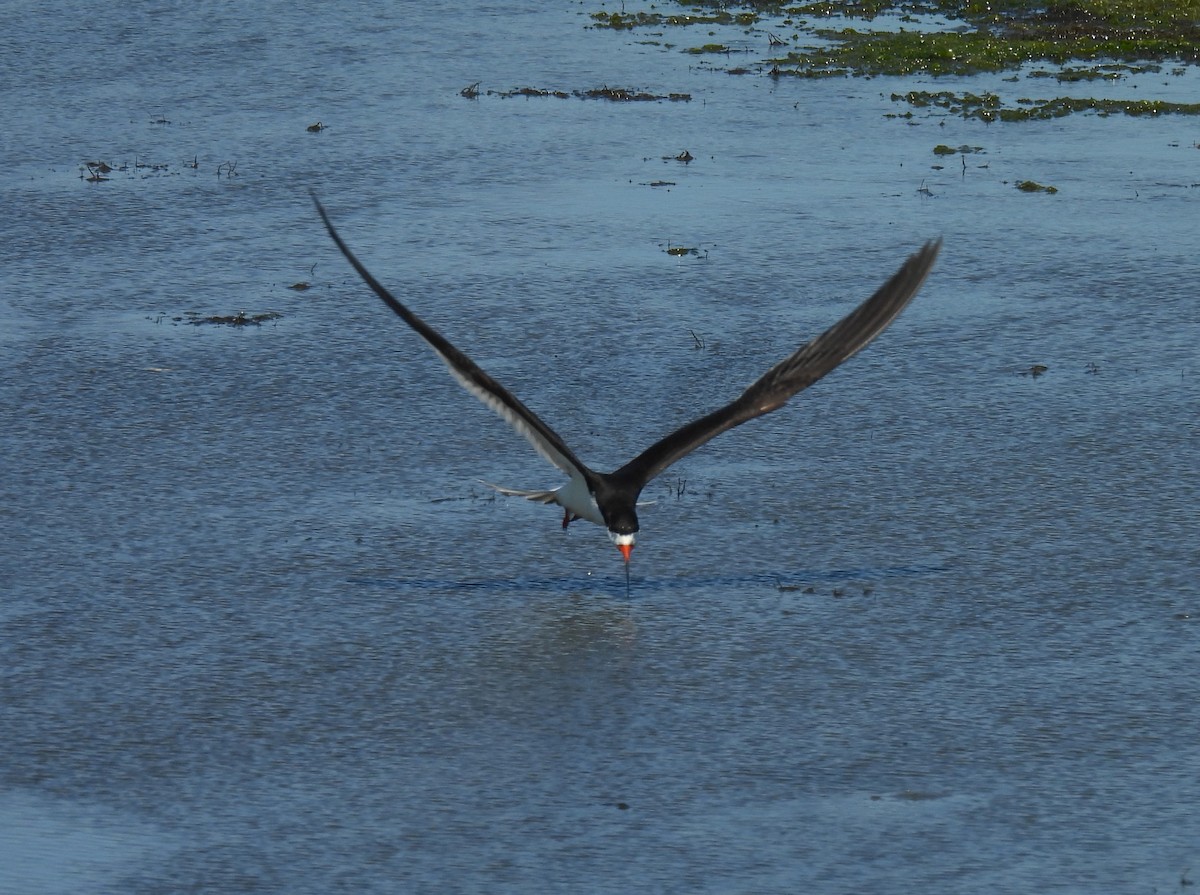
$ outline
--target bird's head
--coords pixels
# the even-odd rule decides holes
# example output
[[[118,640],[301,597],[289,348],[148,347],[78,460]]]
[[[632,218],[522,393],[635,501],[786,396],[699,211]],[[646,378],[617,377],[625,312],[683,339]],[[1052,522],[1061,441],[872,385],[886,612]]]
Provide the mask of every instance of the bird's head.
[[[635,544],[635,535],[632,533],[622,533],[609,529],[609,535],[614,544],[622,554],[626,563],[630,563],[631,553]]]
[[[601,479],[594,493],[596,501],[601,510],[610,539],[622,554],[628,565],[639,527],[636,509],[636,492],[631,493],[614,487],[607,481]]]

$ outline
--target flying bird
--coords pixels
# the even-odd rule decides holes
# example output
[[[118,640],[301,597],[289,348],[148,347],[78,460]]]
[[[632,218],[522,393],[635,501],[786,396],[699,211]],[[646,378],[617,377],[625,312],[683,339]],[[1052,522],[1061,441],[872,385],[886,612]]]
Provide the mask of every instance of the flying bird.
[[[564,508],[563,528],[577,518],[605,527],[628,565],[639,527],[637,514],[638,498],[645,486],[664,470],[723,432],[778,408],[866,346],[890,324],[915,296],[931,269],[942,245],[940,239],[930,241],[906,260],[899,270],[870,297],[850,314],[767,371],[732,402],[672,432],[611,473],[597,472],[583,463],[557,433],[521,401],[396,298],[366,269],[341,238],[320,202],[312,196],[318,212],[336,246],[377,296],[428,343],[460,384],[529,441],[535,450],[569,477],[566,484],[554,490],[525,490],[492,486],[502,493]]]

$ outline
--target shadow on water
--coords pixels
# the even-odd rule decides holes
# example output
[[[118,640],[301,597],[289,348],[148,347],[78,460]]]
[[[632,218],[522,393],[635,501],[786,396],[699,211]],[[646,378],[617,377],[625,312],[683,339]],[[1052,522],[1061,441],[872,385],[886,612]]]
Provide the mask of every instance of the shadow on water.
[[[796,569],[770,573],[676,577],[634,576],[631,580],[631,595],[669,592],[680,589],[730,589],[762,587],[772,589],[793,589],[787,582],[799,581],[833,584],[852,581],[877,581],[881,579],[916,578],[948,572],[948,566],[915,564],[881,567],[862,567],[850,569]],[[349,583],[359,587],[400,592],[429,591],[478,591],[498,593],[548,593],[563,594],[590,591],[600,594],[624,594],[624,581],[622,576],[596,576],[580,574],[562,577],[526,576],[487,578],[397,578],[373,576],[357,576],[347,579]]]

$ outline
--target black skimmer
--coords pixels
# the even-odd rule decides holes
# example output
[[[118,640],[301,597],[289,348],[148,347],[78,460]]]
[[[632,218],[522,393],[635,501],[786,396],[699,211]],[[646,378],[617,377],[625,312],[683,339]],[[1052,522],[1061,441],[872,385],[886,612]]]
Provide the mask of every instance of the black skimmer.
[[[664,437],[616,471],[608,473],[594,471],[578,459],[562,438],[528,407],[392,295],[353,254],[334,227],[316,196],[312,197],[331,238],[356,271],[377,296],[426,341],[446,365],[454,379],[529,441],[535,450],[569,477],[565,486],[551,490],[524,490],[491,486],[502,493],[564,508],[563,528],[576,518],[604,526],[625,560],[627,570],[639,525],[637,514],[638,498],[645,486],[660,473],[719,434],[783,406],[793,395],[808,387],[870,343],[911,301],[933,266],[941,246],[941,239],[930,241],[908,259],[890,279],[849,315],[767,371],[735,400]]]

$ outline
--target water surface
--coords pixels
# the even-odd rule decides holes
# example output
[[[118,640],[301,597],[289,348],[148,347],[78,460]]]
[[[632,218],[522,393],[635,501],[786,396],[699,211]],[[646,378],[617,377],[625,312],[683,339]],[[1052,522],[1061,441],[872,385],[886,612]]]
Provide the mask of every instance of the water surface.
[[[224,15],[190,5],[124,6],[119,17],[64,3],[0,13],[5,215],[0,218],[0,892],[173,892],[1137,892],[1170,890],[1200,861],[1196,743],[1198,430],[1196,153],[1191,120],[1078,117],[1013,126],[938,118],[890,119],[892,91],[986,87],[947,79],[801,81],[729,76],[637,34],[587,30],[586,6],[517,4],[349,11],[295,2]],[[866,296],[928,237],[945,237],[943,258],[918,300],[878,343],[782,411],[716,440],[648,489],[631,596],[604,533],[523,502],[493,499],[478,478],[525,488],[556,484],[556,473],[453,385],[437,360],[364,289],[324,235],[306,194],[312,186],[372,270],[556,427],[589,463],[614,468],[667,430],[720,403]],[[693,94],[691,103],[613,103],[487,95],[521,86],[575,91],[608,85]],[[261,327],[193,326],[189,315],[282,314]],[[932,155],[935,144],[983,146],[962,165]],[[82,181],[80,164],[101,158],[117,168],[104,183]],[[1058,186],[1054,197],[1016,191],[1024,178]]]

